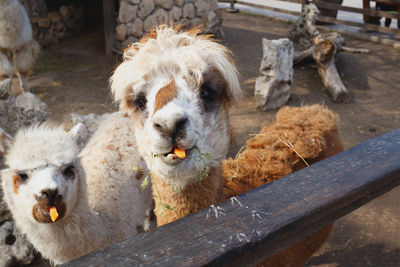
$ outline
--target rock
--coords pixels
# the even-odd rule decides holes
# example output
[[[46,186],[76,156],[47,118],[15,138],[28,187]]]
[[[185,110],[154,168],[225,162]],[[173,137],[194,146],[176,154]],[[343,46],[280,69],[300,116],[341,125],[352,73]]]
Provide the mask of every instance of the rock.
[[[129,36],[128,39],[126,39],[123,43],[122,41],[121,47],[122,45],[122,50],[123,50],[129,46],[130,45],[138,41],[139,41],[139,39],[135,37],[131,36]]]
[[[294,50],[292,42],[286,38],[275,40],[269,40],[264,38],[262,39],[263,45],[263,57],[261,62],[260,71],[262,76],[256,78],[255,92],[254,94],[257,101],[257,105],[264,110],[273,109],[280,107],[285,104],[286,104],[290,96],[291,90],[291,85],[293,74],[293,66]]]
[[[208,12],[208,15],[207,20],[208,20],[206,33],[210,33],[214,35],[217,38],[223,38],[224,35],[221,28],[222,22],[222,15],[221,17],[217,9],[216,12],[218,12],[218,15],[212,10]]]
[[[64,28],[64,24],[61,22],[56,22],[52,24],[51,28],[56,32],[62,31]]]
[[[64,5],[62,5],[59,9],[59,11],[58,11],[61,16],[65,22],[67,20],[71,17],[71,13],[68,7]]]
[[[195,14],[195,7],[192,3],[188,3],[184,5],[183,10],[183,16],[184,18],[188,18],[190,19],[194,18]],[[199,0],[198,2],[200,2]]]
[[[139,5],[138,17],[142,19],[143,20],[145,19],[147,15],[148,15],[154,10],[155,6],[153,0],[143,0]]]
[[[129,4],[128,2],[123,1],[120,3],[119,14],[118,19],[120,23],[126,23],[131,21],[136,17],[137,9],[138,11],[138,6]]]
[[[218,10],[219,10],[218,1],[219,0],[209,0],[210,6],[210,10],[215,10],[213,11]]]
[[[169,17],[175,21],[179,20],[182,16],[182,9],[180,8],[181,7],[173,6],[169,14]]]
[[[27,111],[31,110],[38,111],[45,111],[47,107],[47,105],[40,100],[37,96],[29,92],[26,92],[16,97],[15,103],[17,108],[19,108],[23,109]]]
[[[192,27],[194,26],[198,26],[202,24],[204,24],[202,19],[196,17],[192,19],[190,23]]]
[[[25,237],[19,233],[15,226],[13,222],[7,221],[0,226],[0,257],[1,259],[0,266],[14,266],[24,264],[28,264],[32,262],[36,256],[33,248],[31,244],[27,242]]]
[[[137,18],[134,22],[135,23],[128,23],[127,25],[128,31],[128,35],[132,35],[136,37],[141,38],[143,35],[143,21],[141,19]]]
[[[196,7],[197,12],[197,16],[202,16],[208,12],[210,10],[211,4],[210,2],[213,2],[210,0],[201,0],[199,1],[195,1],[194,3]]]
[[[128,0],[128,3],[133,4],[139,4],[141,0]]]
[[[43,121],[49,116],[49,112],[46,111],[46,105],[42,102],[35,96],[29,96],[33,94],[27,92],[17,97],[8,96],[6,99],[0,100],[0,127],[4,129],[8,133],[13,136],[21,127],[27,127],[35,123]],[[17,103],[17,99],[18,97],[18,106]]]
[[[168,13],[164,9],[158,8],[154,11],[154,13],[147,17],[145,21],[144,22],[144,31],[147,32],[148,32],[154,27],[161,24],[166,24],[169,22]]]
[[[126,39],[126,35],[127,35],[128,28],[126,24],[119,24],[116,28],[116,38],[117,40],[122,41]]]
[[[181,7],[185,2],[185,0],[174,0],[175,4]]]
[[[9,78],[2,81],[0,81],[0,98],[2,98],[9,94],[11,91],[12,80],[13,79]]]
[[[48,16],[48,17],[51,21],[52,22],[57,22],[61,21],[61,17],[58,12],[54,11],[53,11],[49,13]]]
[[[299,45],[303,48],[309,48],[313,43],[313,38],[319,35],[319,33],[315,25],[315,23],[319,13],[318,9],[315,4],[311,3],[307,5],[304,5],[301,14],[297,20],[294,27],[290,30],[289,35],[289,39],[294,43]]]
[[[169,9],[171,8],[173,4],[173,0],[154,0],[154,4],[157,6],[159,6],[165,9]]]
[[[50,24],[50,19],[47,17],[33,17],[35,18],[31,18],[32,23],[36,23],[39,27],[44,28],[49,28],[51,23]]]

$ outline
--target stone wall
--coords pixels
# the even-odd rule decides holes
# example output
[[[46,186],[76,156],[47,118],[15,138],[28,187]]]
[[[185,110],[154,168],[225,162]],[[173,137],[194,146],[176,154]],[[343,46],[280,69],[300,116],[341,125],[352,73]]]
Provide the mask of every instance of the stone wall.
[[[218,37],[222,37],[221,25],[222,19],[218,10],[217,0],[120,0],[119,14],[117,20],[116,32],[117,42],[117,48],[124,49],[129,44],[137,41],[147,32],[155,26],[162,24],[174,25],[181,24],[188,27],[200,25],[204,25],[207,33],[211,33]]]
[[[70,37],[74,35],[82,30],[83,22],[82,14],[83,8],[78,5],[62,5],[58,10],[49,12],[46,16],[30,16],[32,26],[33,36],[42,46],[46,46],[57,43],[61,40]]]

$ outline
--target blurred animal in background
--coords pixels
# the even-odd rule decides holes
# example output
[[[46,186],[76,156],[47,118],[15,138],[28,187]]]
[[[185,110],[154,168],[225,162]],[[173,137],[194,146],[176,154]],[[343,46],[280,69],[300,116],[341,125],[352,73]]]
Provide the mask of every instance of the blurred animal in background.
[[[396,12],[397,12],[398,6],[398,4],[390,4],[378,2],[377,1],[375,9],[379,11]],[[392,19],[390,18],[385,18],[385,26],[388,27],[390,26]],[[380,18],[379,19],[380,21]]]
[[[0,80],[12,77],[13,73],[17,76],[20,88],[23,92],[29,89],[25,76],[33,67],[38,56],[40,48],[39,44],[34,39],[33,41],[32,29],[28,15],[23,5],[17,0],[0,0]]]

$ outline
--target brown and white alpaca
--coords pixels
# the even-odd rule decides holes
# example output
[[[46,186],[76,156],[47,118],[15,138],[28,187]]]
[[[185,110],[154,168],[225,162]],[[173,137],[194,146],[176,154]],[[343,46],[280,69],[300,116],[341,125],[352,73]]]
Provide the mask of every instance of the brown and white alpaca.
[[[153,194],[155,198],[157,222],[159,226],[163,225],[226,199],[224,191],[225,180],[222,174],[222,165],[230,146],[230,135],[228,110],[230,102],[239,96],[241,92],[236,69],[230,56],[230,52],[223,46],[212,41],[209,36],[200,35],[198,30],[182,31],[163,26],[154,30],[145,38],[129,47],[124,53],[124,61],[116,70],[111,79],[111,89],[116,101],[120,103],[121,109],[126,110],[132,114],[137,147],[151,172],[153,184]],[[310,241],[319,239],[316,248],[320,246],[328,233],[329,229],[322,239],[318,236]],[[180,155],[176,150],[184,150],[184,155]],[[236,194],[242,193],[240,189]]]
[[[223,182],[221,175],[221,163],[228,151],[230,140],[228,113],[229,102],[241,92],[236,70],[229,55],[229,51],[223,46],[211,41],[209,36],[199,35],[199,30],[184,32],[165,27],[160,27],[152,32],[139,43],[133,44],[124,54],[125,60],[116,70],[111,79],[111,88],[116,100],[120,102],[121,108],[130,111],[134,117],[135,133],[138,150],[151,170],[154,183],[153,190],[156,195],[156,208],[157,214],[168,205],[173,208],[157,219],[160,226],[224,199]],[[186,151],[186,156],[183,160],[172,152],[176,147]],[[212,155],[206,163],[202,159],[203,155]],[[171,188],[184,192],[178,196]]]

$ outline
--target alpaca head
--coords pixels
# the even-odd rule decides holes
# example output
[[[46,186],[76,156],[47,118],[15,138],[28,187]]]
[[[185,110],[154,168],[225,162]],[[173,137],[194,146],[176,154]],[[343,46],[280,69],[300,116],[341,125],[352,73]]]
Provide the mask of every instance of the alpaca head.
[[[45,124],[42,124],[19,131],[6,156],[6,164],[9,168],[2,171],[2,185],[4,193],[4,197],[15,219],[20,221],[42,223],[52,223],[49,211],[50,207],[55,207],[58,213],[58,217],[55,222],[65,219],[69,215],[76,205],[79,197],[79,183],[80,175],[78,165],[78,151],[76,145],[76,138],[82,127],[82,125],[75,126],[68,134],[61,128],[53,128]]]
[[[153,174],[176,186],[184,186],[196,180],[200,173],[205,173],[211,168],[219,165],[226,155],[230,143],[228,113],[229,103],[240,94],[240,87],[237,76],[237,72],[227,49],[223,46],[211,40],[208,36],[200,35],[198,29],[185,32],[163,26],[154,30],[146,37],[126,50],[124,56],[124,62],[116,69],[111,81],[111,90],[122,109],[127,110],[133,114],[137,147]],[[185,150],[186,158],[181,158],[173,153],[176,148]]]

